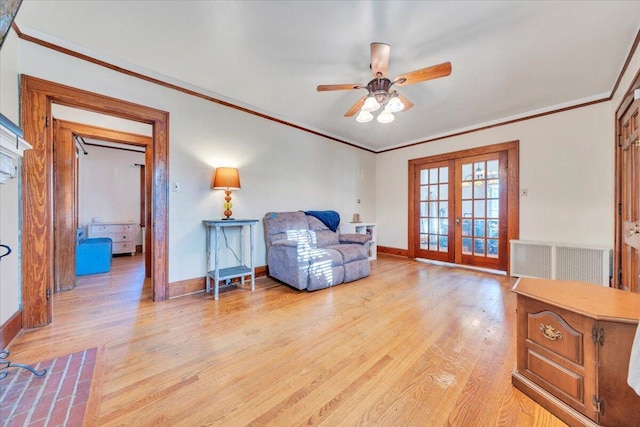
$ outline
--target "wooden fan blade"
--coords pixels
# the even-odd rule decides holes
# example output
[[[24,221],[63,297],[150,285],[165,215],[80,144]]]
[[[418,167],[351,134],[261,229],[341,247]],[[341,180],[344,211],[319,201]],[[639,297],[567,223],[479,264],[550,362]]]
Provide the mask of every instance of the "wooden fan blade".
[[[349,90],[363,88],[363,85],[359,84],[338,84],[334,85],[318,85],[317,87],[317,91],[328,91],[345,90]]]
[[[370,65],[373,77],[378,77],[378,73],[381,73],[382,76],[386,76],[388,68],[390,55],[390,45],[383,43],[371,43],[371,63]]]
[[[397,93],[398,98],[401,100],[404,105],[404,107],[402,111],[405,112],[407,111],[414,106],[414,103],[412,102],[407,98],[401,94],[399,93]]]
[[[420,82],[450,75],[452,69],[450,61],[444,63],[413,71],[405,74],[400,75],[394,79],[394,85],[403,86]]]
[[[366,95],[359,100],[346,112],[344,116],[346,117],[350,117],[356,114],[361,108],[364,104],[366,97]]]

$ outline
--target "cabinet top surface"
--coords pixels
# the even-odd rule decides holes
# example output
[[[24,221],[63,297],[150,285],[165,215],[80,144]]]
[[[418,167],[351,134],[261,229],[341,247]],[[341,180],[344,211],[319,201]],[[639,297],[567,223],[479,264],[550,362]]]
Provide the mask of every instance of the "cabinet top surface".
[[[228,226],[249,225],[257,223],[260,220],[256,219],[240,219],[226,220],[218,219],[216,220],[203,220],[203,224],[210,226],[214,225],[215,226]]]
[[[613,320],[628,323],[637,323],[640,318],[640,295],[616,289],[588,283],[543,279],[520,278],[511,290],[519,295],[548,303],[557,307],[566,309],[599,320]]]

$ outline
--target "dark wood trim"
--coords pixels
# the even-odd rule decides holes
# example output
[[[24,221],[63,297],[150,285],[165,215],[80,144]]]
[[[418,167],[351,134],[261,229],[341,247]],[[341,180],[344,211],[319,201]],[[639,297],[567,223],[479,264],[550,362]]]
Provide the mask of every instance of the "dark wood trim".
[[[75,184],[78,178],[78,164],[76,156],[77,147],[74,138],[72,127],[69,122],[53,119],[54,137],[52,142],[53,150],[53,185],[54,191],[52,216],[54,224],[54,242],[53,246],[54,254],[54,293],[75,288],[76,284],[76,234],[78,213],[76,209],[78,197]]]
[[[377,252],[392,255],[406,257],[408,257],[408,250],[404,249],[397,248],[377,245]]]
[[[119,150],[145,154],[144,153],[144,150],[127,148],[98,144],[87,142],[84,143],[85,146],[91,146],[101,148]]]
[[[507,154],[508,158],[507,171],[508,188],[507,201],[507,215],[508,219],[507,238],[507,256],[506,273],[510,276],[510,240],[519,240],[519,202],[520,198],[519,173],[519,141],[514,149],[509,149]]]
[[[633,56],[640,43],[640,30],[638,30],[637,34],[631,47],[628,53],[624,64],[619,74],[615,84],[611,92],[609,99],[611,99],[616,92],[619,86],[624,75],[625,74]],[[637,80],[637,74],[636,77]]]
[[[146,197],[147,193],[146,188],[147,184],[146,175],[146,166],[143,164],[138,165],[140,174],[140,191],[139,198],[140,204],[139,209],[140,215],[139,219],[140,223],[140,227],[146,227],[147,222],[146,217],[147,219],[146,210],[147,212]]]
[[[168,141],[169,113],[159,110],[29,76],[23,74],[21,82],[21,121],[25,138],[33,145],[33,149],[26,151],[22,164],[23,188],[23,229],[22,262],[23,328],[32,328],[47,325],[52,319],[52,308],[46,297],[47,289],[53,290],[53,230],[52,171],[53,165],[52,152],[53,130],[51,110],[51,103],[59,104],[149,124],[153,127],[152,159],[147,168],[153,179],[149,181],[153,189],[151,200],[153,208],[152,217],[151,243],[147,250],[151,251],[151,264],[153,295],[154,302],[164,300],[168,281]],[[86,137],[91,135],[78,132]]]
[[[5,323],[0,326],[0,350],[6,349],[12,340],[21,332],[22,328],[22,312],[23,311],[19,310],[11,316]]]
[[[622,134],[622,121],[623,117],[634,104],[633,88],[640,87],[640,69],[639,69],[629,87],[629,89],[617,108],[615,120],[614,149],[615,153],[614,162],[614,230],[613,263],[611,286],[618,289],[622,289],[619,273],[622,268],[622,249],[623,245],[622,232],[622,221],[618,209],[619,204],[622,203],[623,198],[622,193],[622,182],[623,178],[622,174],[623,166],[623,147],[618,142]]]
[[[96,144],[86,143],[86,145],[94,145],[103,148],[122,150],[144,154],[147,162],[147,157],[152,155],[153,147],[153,138],[149,136],[123,131],[56,119],[55,122],[59,122],[63,128],[68,129],[75,136],[102,140],[121,144],[125,144],[142,148],[142,151],[138,150],[128,150],[125,148],[104,146]],[[147,186],[146,171],[146,167],[142,164],[141,171],[140,191],[141,219],[141,226],[144,226],[146,215],[145,204],[145,199],[147,192],[151,194],[152,188]],[[146,277],[151,277],[151,268],[150,259],[147,252],[145,255],[145,273]],[[142,245],[137,245],[137,252],[142,252]],[[148,248],[150,243],[146,242]]]
[[[170,299],[188,295],[193,293],[204,292],[206,287],[205,277],[198,277],[169,283],[168,290],[168,299]]]
[[[55,44],[37,38],[23,33],[14,25],[16,32],[21,39],[78,59],[142,80],[212,102],[245,113],[286,126],[346,145],[372,153],[376,153],[376,151],[366,148],[336,137],[311,129],[241,106],[170,83],[130,70],[109,63]]]
[[[507,170],[507,215],[508,219],[507,228],[507,240],[519,239],[519,140],[478,147],[454,152],[408,160],[408,220],[407,224],[408,240],[407,257],[416,258],[415,243],[415,233],[413,227],[416,222],[415,199],[416,190],[415,185],[415,176],[420,166],[429,163],[434,163],[500,152],[507,152],[508,159]],[[507,250],[506,270],[509,275],[509,254]]]
[[[520,142],[516,140],[507,142],[477,147],[453,152],[413,159],[409,160],[409,168],[413,167],[414,165],[418,165],[449,160],[482,155],[487,154],[516,149],[517,149]]]
[[[256,277],[266,277],[268,274],[268,266],[264,265],[266,266],[259,266],[255,267],[255,272],[254,272]]]
[[[476,132],[503,126],[562,112],[585,107],[603,102],[610,101],[618,86],[631,58],[632,54],[640,40],[640,31],[638,34],[626,61],[611,94],[604,98],[544,112],[470,129],[420,141],[387,149],[377,150],[372,150],[332,136],[258,112],[188,89],[117,66],[34,37],[21,32],[14,22],[13,27],[19,38],[59,52],[130,76],[193,96],[197,97],[287,126],[362,150],[376,154],[392,151]]]
[[[195,293],[204,292],[206,288],[206,282],[205,277],[200,277],[173,282],[169,284],[168,298],[171,299]],[[257,266],[255,269],[255,278],[266,277],[268,268],[267,266]],[[237,278],[232,281],[240,280]],[[245,285],[246,287],[246,280]]]
[[[621,270],[622,230],[622,224],[620,215],[618,213],[618,206],[622,199],[621,190],[622,174],[622,149],[618,142],[622,132],[620,125],[621,119],[634,102],[634,90],[640,87],[640,68],[639,68],[616,109],[615,118],[615,132],[613,140],[615,153],[614,164],[614,235],[613,258],[613,266],[611,286],[620,289],[621,285],[618,272]],[[627,60],[619,76],[613,91],[612,96],[616,91],[623,76],[627,69],[629,63],[640,43],[640,29],[628,55]]]

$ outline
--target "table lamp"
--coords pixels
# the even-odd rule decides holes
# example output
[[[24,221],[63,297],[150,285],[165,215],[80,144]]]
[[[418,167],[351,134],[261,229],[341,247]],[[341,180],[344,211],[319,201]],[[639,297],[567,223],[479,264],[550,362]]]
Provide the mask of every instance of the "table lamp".
[[[232,215],[231,190],[237,190],[241,188],[238,169],[230,167],[218,167],[215,171],[213,178],[212,187],[214,189],[221,189],[225,191],[225,202],[223,205],[225,218],[221,218],[224,220],[232,220],[231,215]]]

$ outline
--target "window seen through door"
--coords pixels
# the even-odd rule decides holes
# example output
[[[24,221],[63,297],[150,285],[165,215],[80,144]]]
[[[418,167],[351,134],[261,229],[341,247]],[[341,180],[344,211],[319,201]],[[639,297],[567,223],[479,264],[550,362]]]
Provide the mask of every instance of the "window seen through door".
[[[482,256],[493,258],[498,258],[499,251],[499,160],[491,160],[471,163],[463,163],[462,168],[461,198],[462,208],[462,253],[467,255]]]
[[[449,167],[434,167],[436,168],[422,169],[420,172],[420,249],[443,252],[447,252],[449,245],[448,237],[449,195],[448,179]]]

